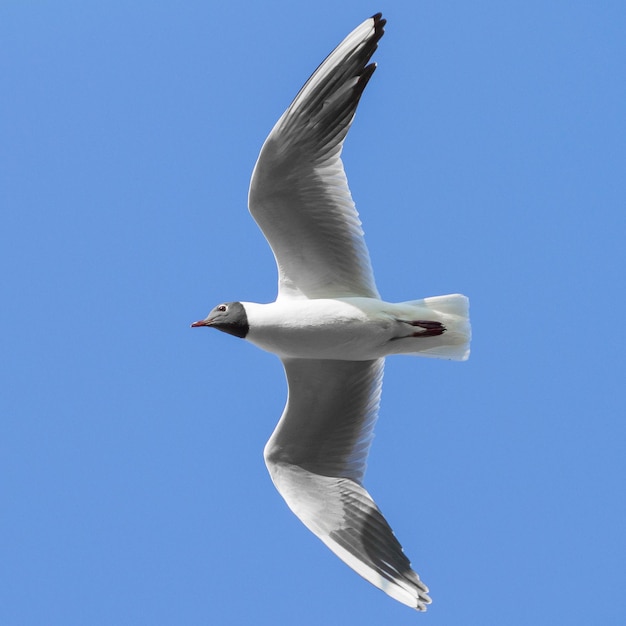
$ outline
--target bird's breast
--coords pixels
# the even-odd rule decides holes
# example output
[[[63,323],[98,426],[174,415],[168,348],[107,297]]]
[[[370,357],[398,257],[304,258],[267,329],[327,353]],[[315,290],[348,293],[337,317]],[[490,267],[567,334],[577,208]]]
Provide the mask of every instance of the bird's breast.
[[[396,322],[393,316],[386,312],[384,302],[368,298],[346,298],[344,299],[283,300],[268,304],[244,303],[250,326],[246,339],[265,350],[287,358],[337,359],[346,360],[369,360],[385,355],[385,346],[393,335]]]

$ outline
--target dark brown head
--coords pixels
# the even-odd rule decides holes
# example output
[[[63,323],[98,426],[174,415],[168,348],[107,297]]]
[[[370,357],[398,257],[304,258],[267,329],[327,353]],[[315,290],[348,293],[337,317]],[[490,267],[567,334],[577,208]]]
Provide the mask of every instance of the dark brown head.
[[[249,330],[249,326],[246,312],[244,306],[239,302],[229,302],[220,304],[213,309],[205,319],[193,323],[190,327],[198,327],[202,326],[211,327],[240,338],[245,338]]]

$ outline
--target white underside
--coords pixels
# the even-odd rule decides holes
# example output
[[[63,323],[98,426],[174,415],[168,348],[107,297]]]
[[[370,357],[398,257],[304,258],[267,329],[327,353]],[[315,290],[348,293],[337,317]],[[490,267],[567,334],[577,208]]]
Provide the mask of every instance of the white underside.
[[[284,358],[336,359],[341,360],[370,360],[394,354],[408,354],[456,360],[468,359],[471,334],[468,313],[468,300],[465,296],[454,294],[393,304],[373,298],[303,299],[282,299],[278,302],[268,304],[244,303],[250,328],[246,339],[263,349]],[[421,329],[406,323],[419,320],[439,322],[447,329],[442,335],[430,337],[414,336]]]

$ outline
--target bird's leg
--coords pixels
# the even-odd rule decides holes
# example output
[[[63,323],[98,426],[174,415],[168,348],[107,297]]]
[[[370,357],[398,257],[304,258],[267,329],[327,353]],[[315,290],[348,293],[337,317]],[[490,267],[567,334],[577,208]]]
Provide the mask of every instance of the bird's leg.
[[[408,320],[398,319],[398,321],[420,329],[415,331],[409,336],[414,337],[429,337],[442,335],[446,330],[445,326],[440,322],[424,320]]]
[[[442,323],[434,321],[422,320],[417,320],[413,321],[407,321],[408,324],[414,327],[420,328],[422,330],[418,330],[411,335],[414,337],[423,337],[438,336],[444,333],[446,329]]]

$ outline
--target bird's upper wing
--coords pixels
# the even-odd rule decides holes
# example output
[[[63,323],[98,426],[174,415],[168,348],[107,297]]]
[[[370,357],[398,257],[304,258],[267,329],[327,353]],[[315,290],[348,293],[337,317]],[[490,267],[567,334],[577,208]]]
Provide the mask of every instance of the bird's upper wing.
[[[426,588],[415,573],[390,527],[371,497],[361,484],[378,411],[382,384],[384,360],[358,361],[283,359],[289,388],[287,406],[265,449],[265,460],[275,485],[291,509],[309,529],[317,536],[341,559],[363,577],[395,599],[418,610],[424,610],[430,601]]]
[[[343,143],[355,113],[361,95],[375,68],[375,64],[367,65],[383,33],[384,20],[377,14],[360,25],[329,55],[308,80],[273,129],[263,145],[252,176],[249,195],[249,209],[273,250],[279,273],[279,298],[291,297],[310,298],[352,296],[378,297],[370,260],[360,223],[350,192],[340,156]]]

